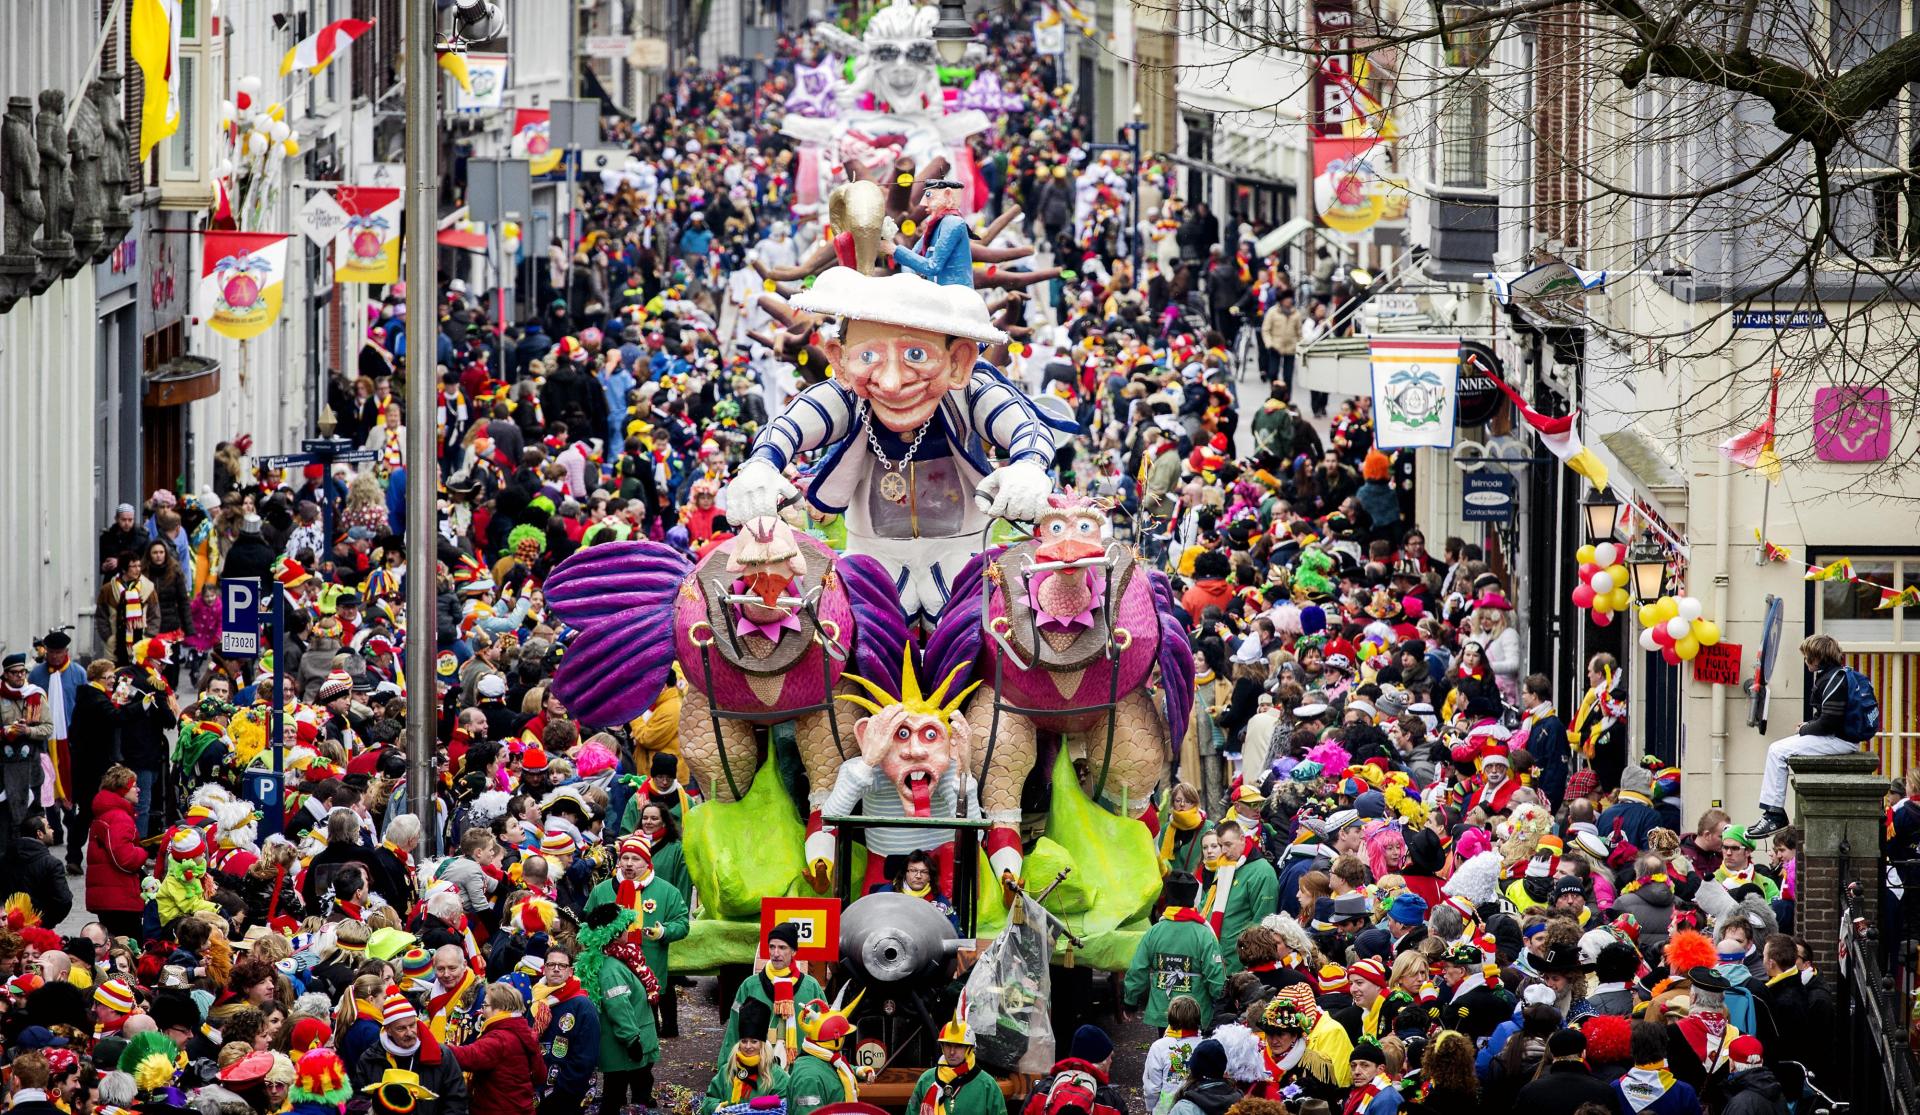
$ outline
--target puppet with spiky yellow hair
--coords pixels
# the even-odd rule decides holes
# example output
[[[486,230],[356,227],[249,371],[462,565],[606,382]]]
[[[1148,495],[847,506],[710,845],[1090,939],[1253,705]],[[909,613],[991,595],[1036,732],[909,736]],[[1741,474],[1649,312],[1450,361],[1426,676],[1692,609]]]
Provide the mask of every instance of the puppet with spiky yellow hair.
[[[870,712],[852,726],[859,754],[843,761],[822,809],[823,816],[845,816],[858,806],[865,817],[955,817],[962,806],[977,815],[977,800],[969,774],[971,729],[958,708],[978,683],[949,694],[960,667],[951,672],[931,694],[923,694],[917,678],[910,645],[903,656],[901,693],[897,696],[871,681],[851,674],[843,675],[866,689],[874,698],[844,693],[838,698]],[[952,893],[952,830],[913,828],[868,828],[863,836],[869,852],[865,882],[858,893],[886,880],[887,857],[927,850],[938,864],[945,893]],[[831,884],[834,861],[833,833],[826,827],[809,836],[806,857],[808,880],[823,891]]]

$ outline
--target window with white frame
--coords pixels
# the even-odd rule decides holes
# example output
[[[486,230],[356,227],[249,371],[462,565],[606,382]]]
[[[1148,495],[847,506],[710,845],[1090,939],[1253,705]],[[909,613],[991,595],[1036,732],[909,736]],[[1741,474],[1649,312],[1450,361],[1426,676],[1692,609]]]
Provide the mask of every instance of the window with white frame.
[[[1861,259],[1905,257],[1920,249],[1920,194],[1909,179],[1917,164],[1915,147],[1920,141],[1915,116],[1920,107],[1913,85],[1907,85],[1891,102],[1862,119],[1828,157],[1833,205],[1834,254]],[[1829,0],[1826,10],[1829,65],[1836,71],[1850,69],[1915,32],[1915,0]]]
[[[1488,181],[1488,164],[1490,100],[1489,82],[1474,74],[1447,76],[1448,87],[1444,92],[1439,120],[1441,182],[1444,187],[1464,189],[1486,189]]]
[[[1856,580],[1835,580],[1814,582],[1816,631],[1834,636],[1847,649],[1898,649],[1920,653],[1920,607],[1880,609],[1882,586],[1898,590],[1910,585],[1920,585],[1920,553],[1900,555],[1851,555],[1823,552],[1814,560],[1823,565],[1847,556]]]

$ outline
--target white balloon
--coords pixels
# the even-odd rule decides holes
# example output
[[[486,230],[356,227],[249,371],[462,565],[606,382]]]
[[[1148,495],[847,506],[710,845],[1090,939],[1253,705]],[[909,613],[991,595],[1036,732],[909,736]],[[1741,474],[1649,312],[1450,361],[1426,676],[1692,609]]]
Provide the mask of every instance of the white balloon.
[[[1670,637],[1676,641],[1691,634],[1691,626],[1690,621],[1676,617],[1667,621],[1666,630]]]
[[[253,94],[259,91],[262,83],[260,78],[256,75],[246,75],[237,81],[235,87],[238,91]]]
[[[1615,564],[1619,556],[1616,544],[1611,542],[1603,542],[1594,545],[1594,563],[1604,569]]]
[[[291,127],[282,121],[273,121],[270,125],[268,131],[271,139],[277,143],[284,142],[291,133]]]
[[[269,142],[266,134],[256,132],[248,137],[248,148],[251,154],[257,156],[265,154],[269,146]]]
[[[1690,596],[1680,597],[1678,604],[1678,618],[1690,622],[1701,617],[1703,613],[1703,607],[1698,599]]]
[[[230,159],[222,159],[215,165],[215,172],[216,176],[223,178],[230,176],[233,171],[233,165]]]
[[[1588,583],[1590,587],[1596,595],[1603,595],[1612,591],[1614,587],[1612,574],[1603,568],[1593,574]]]
[[[1661,648],[1654,638],[1651,628],[1643,628],[1638,637],[1638,642],[1642,649],[1652,652],[1656,652]]]
[[[256,133],[263,135],[268,134],[275,122],[266,114],[262,113],[254,115],[250,120],[250,129]]]
[[[220,105],[220,113],[222,119],[231,119],[235,112],[235,107],[232,101],[228,100],[223,100]]]

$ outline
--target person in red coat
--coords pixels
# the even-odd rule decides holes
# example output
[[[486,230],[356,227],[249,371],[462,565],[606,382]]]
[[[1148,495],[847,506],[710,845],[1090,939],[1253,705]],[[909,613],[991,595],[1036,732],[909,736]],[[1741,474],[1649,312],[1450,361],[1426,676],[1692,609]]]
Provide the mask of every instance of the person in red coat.
[[[150,857],[148,851],[140,845],[135,813],[140,794],[135,772],[118,763],[107,770],[92,801],[92,813],[86,862],[85,904],[111,935],[140,938],[143,906],[140,884]]]
[[[485,1013],[479,1036],[470,1044],[448,1046],[461,1068],[470,1074],[469,1115],[529,1115],[537,1106],[536,1083],[545,1079],[545,1066],[541,1049],[525,1017],[526,1003],[517,989],[503,982],[489,985],[483,1002]]]

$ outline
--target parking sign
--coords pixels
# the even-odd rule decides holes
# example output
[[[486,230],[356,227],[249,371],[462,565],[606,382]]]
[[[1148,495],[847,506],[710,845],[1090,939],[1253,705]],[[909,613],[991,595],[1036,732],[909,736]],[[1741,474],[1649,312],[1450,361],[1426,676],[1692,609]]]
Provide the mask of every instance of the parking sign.
[[[260,586],[258,580],[249,578],[233,578],[220,581],[222,606],[221,651],[224,656],[240,658],[258,657],[259,652],[260,626]]]

